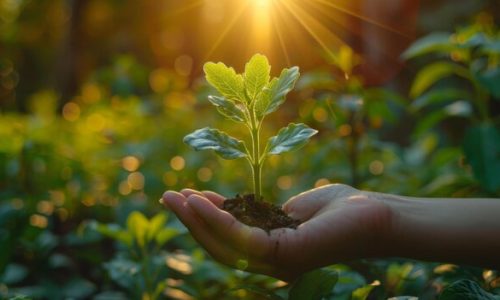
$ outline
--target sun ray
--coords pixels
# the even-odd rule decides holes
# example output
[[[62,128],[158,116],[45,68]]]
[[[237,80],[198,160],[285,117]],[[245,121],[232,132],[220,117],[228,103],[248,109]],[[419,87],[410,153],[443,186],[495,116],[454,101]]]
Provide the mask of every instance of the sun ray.
[[[296,19],[316,41],[330,57],[333,53],[330,49],[330,47],[335,46],[339,46],[345,43],[341,39],[331,32],[324,26],[313,17],[305,11],[301,9],[296,7],[292,7],[292,2],[282,1],[284,6]],[[325,36],[329,37],[331,44],[327,45],[325,41],[320,36]]]
[[[316,0],[317,2],[346,14],[359,19],[368,23],[379,27],[383,29],[401,36],[409,39],[413,38],[409,35],[403,32],[397,30],[387,25],[374,20],[360,14],[351,11],[338,5],[326,0]]]
[[[276,33],[277,34],[281,49],[285,57],[287,65],[291,65],[291,61],[283,38],[283,34],[281,30],[279,25],[275,22],[272,22],[275,29]],[[277,13],[279,13],[278,11]]]
[[[243,14],[246,9],[247,9],[249,2],[245,1],[242,1],[243,3],[240,8],[233,16],[223,31],[219,36],[205,56],[203,60],[204,61],[208,61],[211,56],[213,53],[219,46],[225,38],[229,32],[234,26],[238,20]]]
[[[165,13],[169,16],[173,16],[181,14],[201,6],[204,2],[206,0],[199,0],[189,3],[186,4],[170,12]]]

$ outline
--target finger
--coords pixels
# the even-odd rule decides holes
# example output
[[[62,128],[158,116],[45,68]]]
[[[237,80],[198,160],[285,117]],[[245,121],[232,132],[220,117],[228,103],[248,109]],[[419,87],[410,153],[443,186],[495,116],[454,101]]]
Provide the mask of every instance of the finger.
[[[188,205],[203,219],[206,224],[212,228],[214,232],[220,236],[222,240],[231,245],[238,250],[255,258],[267,257],[270,252],[270,239],[266,232],[260,228],[250,227],[238,221],[228,212],[218,209],[215,204],[203,197],[196,195],[190,195],[187,200]]]
[[[320,210],[328,204],[332,202],[336,198],[340,191],[339,185],[328,185],[322,187],[316,188],[302,193],[289,199],[283,206],[283,210],[290,216],[293,218],[300,219],[301,221],[305,221],[309,219],[313,216]]]
[[[179,196],[175,194],[179,194],[178,193],[174,191],[169,190],[163,193],[162,198],[159,199],[159,203],[163,205],[166,209],[171,209],[168,203],[168,202],[167,198],[171,197],[175,197]]]
[[[194,194],[198,195],[203,196],[203,193],[197,190],[192,189],[188,188],[187,188],[180,190],[180,193],[186,197],[186,198],[193,194]]]
[[[172,191],[168,191],[164,193],[162,200],[164,204],[170,208],[177,216],[181,221],[184,224],[189,228],[200,222],[196,219],[196,215],[192,211],[186,204],[186,197],[178,192]]]
[[[232,266],[236,265],[237,261],[241,259],[243,255],[223,242],[217,240],[217,235],[210,231],[210,227],[206,225],[190,207],[186,201],[186,197],[180,193],[169,191],[164,194],[164,201],[168,203],[172,210],[189,230],[195,240],[203,246],[212,257],[224,264]]]
[[[190,189],[186,188],[188,189],[183,189],[181,192],[186,198],[193,194],[205,197],[212,202],[218,207],[221,208],[223,205],[224,200],[225,202],[225,197],[221,196],[221,195],[211,191],[205,191],[201,192],[196,190]]]
[[[204,191],[202,192],[205,197],[217,206],[217,207],[222,208],[223,204],[226,199],[225,197],[219,194],[212,191]]]

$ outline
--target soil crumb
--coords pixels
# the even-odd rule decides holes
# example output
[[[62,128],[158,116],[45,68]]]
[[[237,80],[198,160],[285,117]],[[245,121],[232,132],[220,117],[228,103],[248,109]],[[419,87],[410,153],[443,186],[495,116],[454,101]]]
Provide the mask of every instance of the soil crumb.
[[[234,198],[224,200],[223,209],[227,211],[244,224],[251,226],[262,228],[268,233],[273,229],[282,228],[289,228],[296,229],[301,222],[290,217],[278,206],[261,200],[257,201],[254,194],[247,194],[242,196],[238,195]]]

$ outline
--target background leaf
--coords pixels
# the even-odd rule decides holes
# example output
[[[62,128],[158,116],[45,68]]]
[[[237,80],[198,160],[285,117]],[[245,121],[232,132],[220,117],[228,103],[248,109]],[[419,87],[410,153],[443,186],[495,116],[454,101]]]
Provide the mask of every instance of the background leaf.
[[[459,100],[471,99],[471,95],[466,91],[461,89],[453,88],[444,88],[440,89],[434,89],[426,93],[419,97],[411,104],[411,108],[414,112],[419,110],[425,107],[436,104],[440,104],[449,102]]]
[[[405,59],[409,59],[434,52],[439,52],[448,54],[454,47],[451,41],[451,34],[444,32],[436,32],[428,35],[420,39],[411,45],[401,56]]]
[[[485,291],[475,282],[470,280],[464,279],[453,283],[443,290],[443,291],[439,297],[439,300],[499,300],[500,296],[496,296]]]
[[[217,154],[226,159],[234,159],[247,156],[247,151],[244,143],[216,129],[207,127],[195,131],[184,138],[184,142],[192,147],[196,150],[214,150]]]
[[[306,144],[308,139],[317,133],[317,130],[309,128],[307,125],[301,123],[297,124],[291,123],[287,127],[280,130],[277,135],[270,138],[266,147],[266,151],[268,155],[274,155],[298,149]]]
[[[365,286],[358,288],[352,292],[351,299],[352,300],[365,300],[367,299],[371,292],[376,286],[372,285],[365,285]]]
[[[491,192],[496,192],[500,187],[500,134],[498,130],[494,125],[486,123],[481,125],[469,128],[466,132],[463,147],[467,160],[471,165],[475,175],[486,189]]]
[[[135,239],[140,247],[144,247],[146,240],[146,236],[149,226],[149,222],[145,216],[141,213],[137,211],[133,211],[127,219],[127,229],[132,235]]]
[[[444,61],[440,61],[429,65],[420,70],[415,79],[411,88],[410,93],[411,98],[415,98],[419,96],[438,81],[444,78],[454,74],[465,78],[469,78],[468,71],[463,67],[454,63]]]
[[[482,87],[486,89],[496,99],[500,100],[500,67],[489,69],[483,71],[479,71],[474,74],[475,77]]]
[[[332,292],[335,285],[337,283],[338,277],[337,273],[334,271],[323,269],[319,269],[304,274],[296,281],[293,284],[289,292],[289,300],[319,300],[329,296]]]
[[[167,219],[167,215],[163,213],[159,213],[150,219],[146,236],[146,238],[148,242],[154,239],[164,227],[166,223]]]

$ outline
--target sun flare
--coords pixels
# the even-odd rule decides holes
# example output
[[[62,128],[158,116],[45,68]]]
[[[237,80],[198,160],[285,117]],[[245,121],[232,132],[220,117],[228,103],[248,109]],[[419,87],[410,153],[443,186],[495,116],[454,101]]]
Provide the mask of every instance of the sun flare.
[[[385,65],[396,64],[400,53],[397,52],[411,41],[415,26],[411,25],[418,11],[416,5],[407,2],[395,8],[381,0],[354,0],[350,1],[330,0],[237,0],[190,0],[173,11],[180,19],[185,12],[199,9],[202,13],[198,22],[199,30],[191,40],[197,45],[195,56],[200,57],[199,63],[209,60],[225,58],[234,64],[241,63],[255,52],[265,54],[278,68],[295,64],[301,64],[305,66],[324,64],[322,57],[330,57],[341,48],[347,45],[363,58],[377,61],[380,68]],[[398,15],[406,21],[402,25],[394,15]]]
[[[269,8],[272,4],[273,0],[253,0],[255,7],[256,6],[262,9],[264,9]]]

